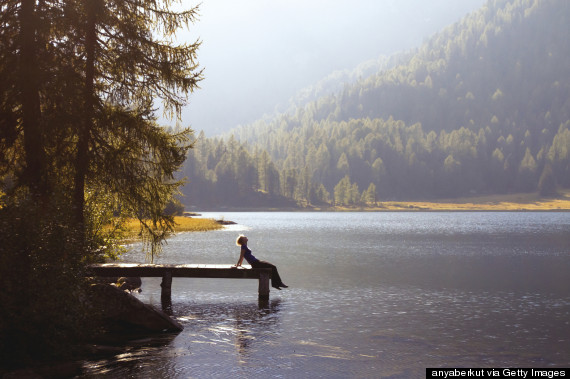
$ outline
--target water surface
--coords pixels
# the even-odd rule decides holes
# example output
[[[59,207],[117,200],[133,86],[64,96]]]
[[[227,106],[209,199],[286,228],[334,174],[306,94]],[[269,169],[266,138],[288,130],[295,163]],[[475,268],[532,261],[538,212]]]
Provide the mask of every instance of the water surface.
[[[257,300],[257,281],[251,280],[174,278],[172,292],[172,314],[186,328],[180,334],[140,340],[130,343],[128,352],[112,358],[86,362],[86,376],[170,378],[239,377],[424,378],[426,367],[570,367],[570,213],[535,212],[399,213],[224,213],[216,212],[203,217],[223,218],[239,223],[220,231],[201,233],[182,233],[170,239],[157,263],[235,263],[240,252],[234,241],[241,232],[249,237],[249,246],[257,257],[275,263],[289,289],[281,291],[272,290],[269,304],[259,304]],[[143,279],[142,300],[160,308],[160,278]],[[122,260],[144,263],[144,255],[137,244]]]

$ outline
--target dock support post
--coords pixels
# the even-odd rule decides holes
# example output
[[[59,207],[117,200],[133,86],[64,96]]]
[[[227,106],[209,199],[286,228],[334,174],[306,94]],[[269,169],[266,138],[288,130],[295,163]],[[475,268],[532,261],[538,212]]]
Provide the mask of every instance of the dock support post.
[[[258,291],[259,300],[269,300],[269,294],[270,290],[269,287],[269,283],[270,277],[268,273],[264,272],[262,272],[261,274],[260,272]]]
[[[161,300],[162,306],[164,311],[168,311],[171,310],[171,297],[172,275],[172,271],[165,271],[162,278],[161,287]]]

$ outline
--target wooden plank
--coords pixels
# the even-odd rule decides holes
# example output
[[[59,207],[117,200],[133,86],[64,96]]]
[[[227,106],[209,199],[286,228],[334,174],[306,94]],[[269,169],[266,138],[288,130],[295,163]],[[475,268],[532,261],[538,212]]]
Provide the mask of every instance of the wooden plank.
[[[164,305],[165,304],[171,303],[171,298],[172,276],[172,272],[170,271],[165,271],[163,277],[162,276],[161,289],[161,301]]]
[[[165,272],[162,278],[161,286],[163,296],[166,292],[169,296],[171,291],[172,283],[172,272],[170,271],[166,271],[168,272]]]
[[[90,270],[93,275],[98,276],[118,277],[123,276],[154,277],[164,277],[166,272],[171,272],[172,277],[203,278],[222,278],[245,279],[259,279],[261,274],[270,271],[270,269],[254,269],[249,266],[236,268],[231,265],[182,264],[180,265],[138,264],[120,263],[108,263],[104,264],[94,264],[90,265]]]
[[[245,266],[238,268],[231,265],[182,264],[182,265],[141,264],[125,263],[108,263],[104,264],[93,264],[89,266],[90,272],[93,276],[114,277],[161,277],[162,281],[161,300],[163,304],[163,309],[165,304],[171,304],[171,294],[172,278],[176,277],[191,278],[220,278],[243,279],[259,279],[258,292],[259,300],[264,301],[269,300],[269,284],[271,273],[271,268],[259,268],[255,269],[250,266]]]
[[[270,291],[269,287],[270,277],[271,270],[270,269],[266,271],[268,272],[264,272],[260,274],[258,289],[258,294],[259,300],[263,301],[265,300],[269,300],[269,295]]]

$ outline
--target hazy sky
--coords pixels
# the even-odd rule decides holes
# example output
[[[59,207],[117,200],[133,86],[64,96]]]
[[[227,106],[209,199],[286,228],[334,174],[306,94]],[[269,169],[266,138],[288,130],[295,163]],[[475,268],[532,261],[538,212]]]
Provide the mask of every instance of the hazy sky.
[[[197,58],[204,69],[205,80],[201,82],[201,88],[191,96],[189,106],[183,111],[182,126],[191,126],[196,131],[204,130],[209,137],[257,119],[267,113],[273,113],[277,104],[285,104],[296,92],[316,82],[336,70],[351,69],[364,61],[419,46],[428,37],[483,5],[486,0],[229,0],[201,0],[199,21],[187,32],[180,34],[180,39],[201,40],[202,44]]]

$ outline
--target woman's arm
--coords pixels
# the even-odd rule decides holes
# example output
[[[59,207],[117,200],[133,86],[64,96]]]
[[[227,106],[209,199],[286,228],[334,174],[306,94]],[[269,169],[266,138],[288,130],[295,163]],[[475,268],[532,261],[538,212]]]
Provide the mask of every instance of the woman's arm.
[[[236,265],[236,267],[237,267],[241,266],[244,258],[244,254],[245,252],[243,248],[240,251],[240,256],[238,261]]]

